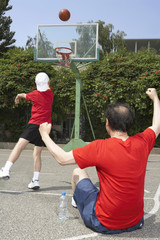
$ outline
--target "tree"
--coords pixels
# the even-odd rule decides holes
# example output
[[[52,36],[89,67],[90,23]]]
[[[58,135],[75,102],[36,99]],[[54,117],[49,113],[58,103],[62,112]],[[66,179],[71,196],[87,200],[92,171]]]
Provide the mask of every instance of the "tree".
[[[91,47],[95,45],[96,27],[93,25],[80,26],[82,25],[78,26],[77,25],[76,31],[78,35],[79,33],[79,38],[77,40],[77,51],[80,55],[80,57],[85,57],[86,53],[87,53],[92,56],[94,56],[95,49]]]
[[[4,16],[6,11],[8,11],[12,9],[12,7],[10,4],[8,7],[9,1],[10,0],[0,0],[0,51],[1,53],[6,51],[9,46],[10,46],[16,41],[13,37],[15,33],[10,31],[10,25],[12,22],[12,18],[11,20],[10,16]]]
[[[102,58],[106,53],[108,53],[116,51],[120,48],[124,46],[124,44],[123,40],[124,36],[126,36],[125,32],[121,31],[118,30],[116,33],[113,33],[114,26],[111,24],[105,25],[105,22],[99,20],[98,22],[99,24],[99,40],[98,40],[100,45],[101,45],[100,57]]]
[[[83,94],[85,97],[86,102],[95,133],[96,138],[102,138],[106,137],[105,124],[105,111],[108,104],[118,102],[126,103],[131,106],[135,116],[132,128],[128,134],[132,135],[143,130],[152,124],[152,102],[145,93],[148,87],[152,87],[156,88],[159,96],[160,96],[159,84],[160,80],[160,57],[154,50],[150,51],[143,49],[137,53],[128,52],[124,49],[113,53],[106,54],[103,60],[92,64],[82,73],[83,87]],[[91,131],[87,119],[85,111],[84,112],[86,121],[85,122],[85,141],[91,141],[92,139]],[[156,143],[160,145],[160,136]]]
[[[30,48],[34,49],[36,44],[36,36],[33,38],[29,36],[28,35],[28,39],[26,43],[25,48],[28,48],[26,49]]]
[[[46,58],[55,57],[55,53],[54,48],[52,42],[49,41],[46,36],[45,33],[41,33],[39,29],[38,47],[38,57],[41,58]]]

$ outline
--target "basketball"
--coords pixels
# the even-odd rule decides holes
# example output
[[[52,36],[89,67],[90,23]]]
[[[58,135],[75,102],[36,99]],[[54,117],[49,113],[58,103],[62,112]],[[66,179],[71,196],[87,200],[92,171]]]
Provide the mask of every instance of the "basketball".
[[[59,17],[62,21],[66,21],[69,20],[70,16],[70,13],[68,9],[61,9],[59,13]]]

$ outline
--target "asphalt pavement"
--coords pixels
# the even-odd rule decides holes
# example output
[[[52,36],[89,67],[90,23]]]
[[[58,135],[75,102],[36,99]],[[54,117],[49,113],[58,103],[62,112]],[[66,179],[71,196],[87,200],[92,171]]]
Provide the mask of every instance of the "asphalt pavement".
[[[90,240],[109,239],[127,240],[138,239],[160,239],[160,153],[155,151],[150,155],[147,167],[145,187],[145,204],[144,208],[145,212],[145,223],[143,229],[128,233],[112,235],[103,235],[96,233],[85,227],[77,209],[73,208],[71,204],[72,191],[71,184],[71,179],[72,171],[77,166],[61,166],[57,163],[46,149],[42,152],[42,170],[40,176],[40,190],[36,191],[30,190],[27,187],[32,178],[33,172],[33,168],[32,149],[24,150],[19,158],[12,168],[11,175],[9,180],[0,180],[0,240],[73,240],[86,239]],[[65,221],[59,220],[58,214],[59,199],[62,191],[66,192],[68,199],[68,219]],[[0,169],[4,165],[11,151],[10,149],[0,149]],[[88,168],[89,175],[94,184],[98,185],[98,178],[94,168]]]

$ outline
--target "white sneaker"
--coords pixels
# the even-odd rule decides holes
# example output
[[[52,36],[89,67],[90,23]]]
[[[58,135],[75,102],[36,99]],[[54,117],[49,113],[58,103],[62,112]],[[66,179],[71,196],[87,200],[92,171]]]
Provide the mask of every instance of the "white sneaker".
[[[77,205],[73,197],[72,198],[72,202],[71,203],[74,208],[77,208]]]
[[[0,179],[3,179],[8,180],[10,178],[9,171],[7,171],[3,168],[1,169],[0,170]]]
[[[29,189],[38,190],[40,188],[39,181],[40,180],[34,180],[33,182],[33,179],[29,185],[28,183],[28,187]]]

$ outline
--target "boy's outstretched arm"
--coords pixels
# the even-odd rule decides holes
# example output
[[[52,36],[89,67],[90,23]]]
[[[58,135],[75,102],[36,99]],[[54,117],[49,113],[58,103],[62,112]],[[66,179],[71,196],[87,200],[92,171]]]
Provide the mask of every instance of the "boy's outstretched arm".
[[[153,102],[153,113],[152,126],[149,128],[152,128],[154,131],[156,135],[157,138],[160,132],[160,102],[155,88],[148,88],[146,92],[146,93],[150,98]]]
[[[76,164],[75,160],[74,159],[72,151],[68,152],[66,152],[56,144],[53,141],[50,137],[49,135],[51,128],[51,124],[49,124],[45,122],[46,123],[41,124],[39,128],[40,133],[43,141],[46,145],[46,146],[57,162],[61,165],[67,165]]]
[[[15,99],[15,104],[19,104],[19,103],[22,98],[26,99],[26,94],[24,93],[20,93],[19,95],[18,93]]]

